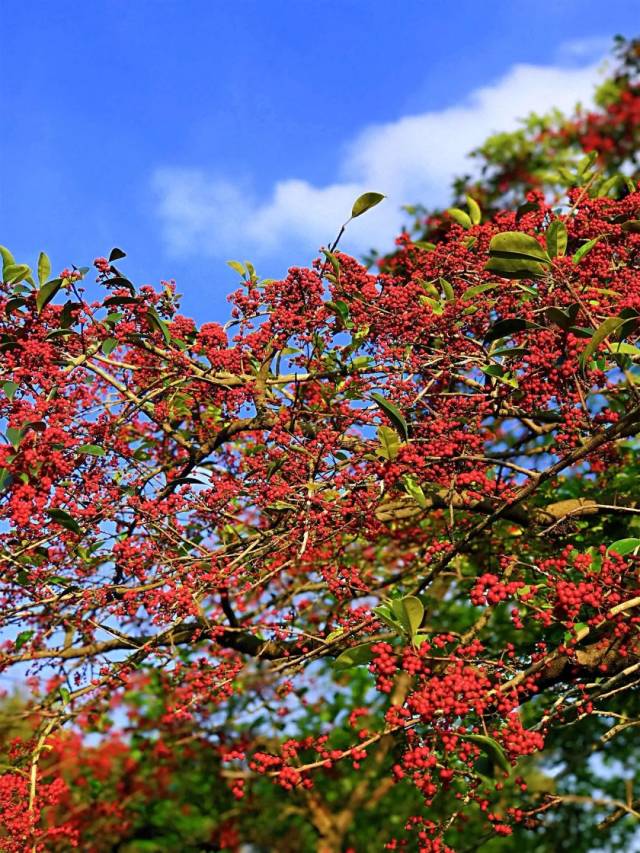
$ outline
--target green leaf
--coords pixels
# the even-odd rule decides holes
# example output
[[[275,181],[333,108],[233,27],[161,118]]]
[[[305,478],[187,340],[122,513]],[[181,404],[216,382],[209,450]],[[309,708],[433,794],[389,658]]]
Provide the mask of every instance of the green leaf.
[[[492,364],[483,366],[480,368],[482,372],[514,388],[518,388],[518,382],[517,377],[512,375],[507,369],[500,364]]]
[[[64,528],[79,535],[83,532],[82,531],[78,523],[70,514],[63,510],[58,508],[57,508],[47,510],[47,513],[52,520]]]
[[[114,247],[111,251],[108,257],[108,261],[111,263],[126,257],[126,253],[122,250],[120,248]]]
[[[432,310],[434,314],[438,315],[442,315],[444,312],[444,307],[440,301],[431,297],[427,296],[420,296],[420,302],[429,306]]]
[[[462,293],[461,298],[462,300],[467,301],[482,293],[500,286],[501,282],[489,282],[482,284],[473,286],[467,289]]]
[[[624,177],[618,174],[604,181],[598,188],[597,193],[597,197],[601,198],[602,197],[608,196],[612,189],[615,189],[619,185],[624,184]]]
[[[244,278],[247,274],[245,267],[242,263],[234,260],[230,260],[225,263],[231,268]]]
[[[162,335],[166,343],[170,343],[171,337],[167,324],[161,319],[154,307],[150,307],[146,313],[146,319],[153,330],[159,331]]]
[[[335,313],[340,319],[343,325],[347,328],[353,328],[353,323],[350,319],[350,312],[349,305],[344,300],[327,301],[325,305],[330,308],[334,309]]]
[[[525,233],[517,232],[503,232],[494,236],[490,243],[489,252],[492,257],[509,260],[517,260],[534,261],[546,264],[551,262],[548,254],[533,236]]]
[[[564,256],[566,249],[568,240],[568,236],[566,227],[562,221],[557,219],[550,224],[546,232],[545,237],[548,254],[553,258]]]
[[[404,441],[408,440],[408,427],[405,419],[399,409],[391,402],[381,394],[374,392],[370,396],[384,412],[392,423],[399,435]]]
[[[380,446],[378,450],[379,455],[388,460],[392,461],[397,457],[401,444],[400,440],[396,431],[385,425],[381,425],[377,430],[377,434]]]
[[[585,348],[580,356],[580,360],[583,366],[585,365],[599,346],[607,337],[618,329],[626,320],[620,317],[610,317],[603,321],[598,328],[593,334],[590,341]]]
[[[367,664],[371,661],[371,641],[363,644],[351,647],[342,652],[334,661],[334,668],[338,670],[348,669],[355,666],[359,666]]]
[[[63,704],[65,706],[69,703],[70,699],[70,692],[68,688],[61,686],[59,690],[60,697]]]
[[[412,497],[421,508],[425,509],[429,508],[430,504],[422,488],[416,480],[410,475],[405,475],[403,479],[405,491]]]
[[[407,596],[401,599],[396,599],[391,602],[391,607],[394,614],[405,632],[412,638],[418,632],[424,616],[424,606],[421,600],[415,596]]]
[[[38,260],[38,279],[41,286],[47,281],[51,273],[51,263],[49,258],[46,253],[40,252]]]
[[[576,634],[578,634],[584,629],[589,627],[587,623],[580,622],[574,624],[572,630],[566,631],[563,636],[563,642],[566,644],[572,640],[576,638]]]
[[[402,630],[402,627],[398,621],[393,617],[390,605],[386,603],[373,608],[372,610],[376,615],[378,619],[382,621],[395,632],[398,633]]]
[[[13,427],[7,427],[6,431],[6,435],[11,445],[16,449],[18,448],[22,439],[24,435],[24,431],[20,429]]]
[[[417,248],[421,249],[425,251],[432,251],[436,249],[436,244],[428,241],[414,241],[413,245]]]
[[[586,155],[578,161],[577,168],[578,174],[582,176],[591,166],[596,160],[598,155],[596,151],[591,151]]]
[[[491,356],[496,357],[515,358],[529,353],[530,349],[526,347],[517,347],[506,347],[497,349],[491,351]]]
[[[629,554],[637,555],[640,551],[640,539],[636,538],[625,538],[612,543],[607,549],[607,553],[613,551],[621,556],[625,556]]]
[[[573,264],[576,265],[582,260],[585,255],[591,251],[596,244],[601,238],[601,236],[600,236],[588,241],[579,248],[573,256]]]
[[[448,214],[455,222],[466,230],[472,227],[472,220],[468,213],[456,207],[447,209]]]
[[[2,386],[4,392],[9,400],[13,400],[15,394],[19,387],[19,385],[12,381],[5,381]]]
[[[484,338],[484,343],[486,344],[504,337],[508,337],[514,333],[526,330],[532,328],[537,328],[537,325],[529,321],[519,318],[508,318],[497,321],[487,332]]]
[[[0,468],[0,493],[6,492],[10,487],[14,479],[12,474],[8,470],[4,468]]]
[[[452,286],[447,280],[443,278],[439,278],[438,280],[444,296],[447,301],[451,302],[455,300],[455,294],[454,290]]]
[[[62,286],[63,280],[59,278],[58,279],[54,279],[42,286],[37,293],[36,298],[36,307],[39,314],[43,309],[55,296]]]
[[[93,456],[98,457],[104,456],[107,452],[99,446],[92,444],[85,444],[77,448],[77,451],[80,453]]]
[[[5,279],[5,272],[7,267],[11,265],[15,265],[15,259],[11,252],[4,246],[0,246],[0,254],[2,258],[3,266],[3,282]]]
[[[107,338],[102,342],[101,349],[103,354],[107,356],[117,347],[118,343],[117,339],[113,338]]]
[[[328,634],[325,638],[325,642],[330,642],[342,635],[345,631],[344,627],[339,627]]]
[[[548,321],[553,323],[563,330],[566,331],[572,326],[576,316],[573,317],[568,313],[556,306],[551,306],[545,310],[545,315]]]
[[[381,202],[386,196],[377,192],[366,192],[357,198],[353,205],[352,209],[351,218],[356,218]]]
[[[618,342],[613,344],[611,348],[614,354],[627,355],[633,357],[640,356],[640,348],[628,343]]]
[[[3,266],[3,279],[6,284],[15,284],[27,278],[31,273],[31,268],[25,264],[18,264],[14,263]]]
[[[472,734],[462,734],[458,737],[472,742],[479,746],[482,751],[489,757],[492,762],[506,773],[511,773],[512,767],[501,745],[494,739],[486,735]]]
[[[330,263],[332,267],[336,279],[339,279],[340,275],[340,264],[338,259],[333,253],[326,249],[321,249],[326,258]]]
[[[469,211],[470,218],[473,225],[477,225],[481,223],[482,215],[481,209],[478,203],[471,197],[467,194],[466,199]]]
[[[8,317],[15,311],[20,309],[26,305],[26,300],[21,297],[13,297],[7,301],[5,308],[5,312]]]
[[[35,634],[35,630],[27,630],[19,633],[16,637],[14,641],[14,647],[16,651],[20,650]]]
[[[637,219],[633,220],[629,220],[625,222],[621,226],[622,230],[629,233],[640,233],[640,220]]]
[[[484,266],[485,270],[510,279],[522,279],[535,278],[544,275],[544,268],[541,263],[529,260],[525,260],[510,258],[492,257]]]
[[[535,210],[539,210],[539,204],[536,202],[532,202],[528,201],[518,206],[516,214],[516,223],[526,214]]]

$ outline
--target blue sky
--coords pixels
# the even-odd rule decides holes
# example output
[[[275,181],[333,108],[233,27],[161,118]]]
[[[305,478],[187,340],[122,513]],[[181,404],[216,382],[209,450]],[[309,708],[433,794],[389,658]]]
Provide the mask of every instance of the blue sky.
[[[343,246],[356,252],[389,244],[401,221],[400,205],[417,201],[444,202],[452,174],[464,167],[463,154],[491,131],[505,128],[531,108],[569,104],[588,95],[613,34],[637,34],[638,0],[554,0],[496,0],[444,2],[437,0],[233,0],[94,0],[84,3],[61,0],[2,0],[0,70],[0,241],[23,260],[33,259],[41,247],[50,253],[56,270],[72,262],[82,265],[117,244],[129,252],[126,269],[139,283],[174,277],[184,298],[183,309],[201,320],[226,316],[225,294],[236,285],[235,274],[224,265],[227,258],[253,259],[263,276],[280,276],[290,263],[305,263],[334,235],[359,190],[387,192],[389,200],[353,225]]]

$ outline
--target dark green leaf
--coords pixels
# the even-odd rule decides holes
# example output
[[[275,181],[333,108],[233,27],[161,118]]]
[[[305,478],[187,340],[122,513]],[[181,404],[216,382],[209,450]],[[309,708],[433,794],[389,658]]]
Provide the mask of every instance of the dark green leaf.
[[[517,223],[525,214],[539,209],[539,206],[537,202],[533,202],[528,201],[517,207],[516,218]]]
[[[18,310],[26,305],[26,300],[21,297],[13,297],[7,301],[5,308],[5,314],[9,317],[13,311]]]
[[[52,520],[64,528],[77,534],[81,534],[82,532],[78,523],[70,514],[63,510],[58,508],[57,508],[47,510],[47,513]]]
[[[624,318],[618,317],[610,317],[603,321],[598,328],[593,334],[590,341],[583,351],[580,357],[582,365],[585,365],[598,348],[601,343],[610,335],[614,333],[625,322]]]
[[[573,324],[575,317],[572,318],[569,314],[558,307],[554,306],[551,306],[545,310],[545,314],[549,322],[553,323],[560,327],[562,330],[567,331]]]
[[[555,220],[549,225],[545,236],[547,249],[548,253],[552,258],[564,256],[566,250],[568,239],[567,228],[561,220]]]
[[[408,427],[405,419],[399,409],[391,402],[382,395],[378,393],[374,392],[371,397],[385,413],[396,429],[398,433],[403,440],[408,440]]]
[[[542,264],[534,261],[509,258],[493,257],[485,264],[484,269],[488,271],[509,279],[526,279],[539,277],[544,275],[544,268]]]
[[[538,327],[533,323],[520,318],[507,318],[498,321],[488,330],[484,338],[484,343],[486,344],[504,337],[507,337],[515,333],[528,329]]]
[[[41,287],[36,296],[36,306],[39,314],[43,309],[55,296],[62,286],[63,280],[58,278],[52,280]]]
[[[138,303],[139,299],[135,297],[129,296],[112,296],[104,300],[104,306],[120,305]]]
[[[149,324],[153,330],[159,331],[162,335],[166,343],[170,343],[171,337],[169,330],[166,324],[159,316],[155,308],[150,307],[146,313],[146,317]]]
[[[512,767],[501,745],[494,739],[486,735],[472,734],[463,734],[458,737],[476,743],[480,748],[492,761],[492,762],[506,773],[511,773]]]
[[[120,249],[115,246],[111,251],[107,260],[111,263],[126,257],[126,253]]]

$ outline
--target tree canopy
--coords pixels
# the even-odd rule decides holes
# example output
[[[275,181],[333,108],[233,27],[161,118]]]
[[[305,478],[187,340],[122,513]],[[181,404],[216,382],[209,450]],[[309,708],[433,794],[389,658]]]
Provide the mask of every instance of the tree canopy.
[[[55,276],[44,252],[33,269],[2,249],[0,444],[1,671],[24,682],[29,691],[5,696],[1,725],[0,850],[214,850],[367,851],[468,851],[629,849],[640,811],[637,751],[631,749],[640,717],[638,433],[640,429],[640,198],[636,160],[640,122],[637,42],[619,44],[620,67],[600,90],[594,111],[531,120],[517,133],[491,139],[480,151],[482,178],[457,182],[457,204],[447,212],[416,213],[415,227],[399,236],[396,251],[370,268],[331,245],[309,268],[292,268],[282,281],[261,279],[249,262],[232,262],[240,277],[227,324],[197,324],[180,314],[175,285],[137,286],[127,278],[125,253],[116,248],[89,268],[71,266]],[[352,215],[362,215],[383,196],[370,192],[356,201]]]

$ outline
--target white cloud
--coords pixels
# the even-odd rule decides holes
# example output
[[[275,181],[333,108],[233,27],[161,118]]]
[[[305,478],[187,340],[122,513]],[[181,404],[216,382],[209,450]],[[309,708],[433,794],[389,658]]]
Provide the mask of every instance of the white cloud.
[[[158,209],[170,251],[181,256],[197,253],[220,257],[272,255],[293,247],[311,256],[321,244],[326,244],[346,217],[353,201],[363,191],[374,190],[387,194],[387,201],[350,225],[344,247],[356,253],[374,246],[389,246],[399,224],[399,207],[419,201],[428,205],[446,203],[452,177],[470,169],[467,153],[493,132],[511,129],[531,111],[543,112],[553,106],[569,111],[577,101],[589,102],[598,74],[598,62],[580,67],[514,65],[498,82],[475,89],[462,103],[441,110],[403,117],[393,122],[368,126],[347,143],[335,170],[341,181],[325,186],[316,186],[300,178],[284,178],[276,182],[268,196],[260,199],[247,184],[232,183],[204,169],[159,168],[153,176],[153,187],[159,201]]]

